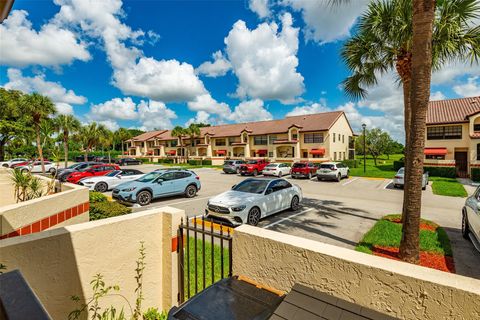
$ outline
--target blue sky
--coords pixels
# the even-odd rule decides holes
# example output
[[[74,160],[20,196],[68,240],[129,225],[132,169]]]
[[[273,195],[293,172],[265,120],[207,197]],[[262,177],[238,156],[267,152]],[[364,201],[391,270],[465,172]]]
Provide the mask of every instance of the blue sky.
[[[359,0],[338,10],[325,6],[326,1],[296,0],[275,1],[261,0],[187,1],[56,0],[32,1],[16,1],[9,17],[0,27],[0,85],[7,88],[38,92],[50,96],[61,113],[73,113],[84,122],[98,121],[113,129],[123,126],[147,130],[165,128],[200,121],[216,124],[272,119],[294,114],[303,114],[341,109],[347,113],[353,127],[358,130],[362,123],[389,131],[398,141],[403,139],[402,95],[393,73],[383,75],[378,86],[369,90],[369,96],[361,101],[350,101],[338,85],[349,74],[338,55],[344,42],[354,31],[356,20],[367,4],[368,0]],[[432,99],[440,99],[480,95],[480,67],[460,64],[447,66],[433,76]]]

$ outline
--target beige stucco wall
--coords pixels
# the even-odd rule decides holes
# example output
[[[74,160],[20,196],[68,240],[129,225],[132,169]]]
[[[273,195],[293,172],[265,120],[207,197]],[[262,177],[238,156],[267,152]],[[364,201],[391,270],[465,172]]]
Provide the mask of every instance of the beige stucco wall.
[[[307,286],[402,319],[480,319],[480,281],[414,265],[382,258],[327,244],[246,225],[235,229],[233,245],[233,274],[246,276],[264,285],[288,292],[296,282]]]
[[[144,300],[142,304],[145,311],[148,307],[157,307],[161,310],[167,309],[177,302],[177,283],[178,279],[176,253],[171,251],[172,241],[184,212],[178,209],[165,207],[118,217],[84,223],[25,236],[0,241],[1,262],[7,266],[7,270],[19,269],[54,319],[66,319],[69,312],[75,309],[75,304],[70,301],[70,296],[77,295],[83,298],[91,297],[92,291],[90,283],[94,275],[101,273],[107,285],[119,285],[122,293],[134,307],[136,282],[134,277],[140,241],[144,242],[146,253],[143,283]],[[102,301],[103,306],[125,307],[126,316],[130,316],[130,312],[124,301],[118,297],[109,297]]]
[[[344,160],[348,158],[349,151],[348,146],[349,137],[353,136],[353,133],[348,123],[346,116],[343,114],[334,124],[329,130],[328,139],[328,147],[327,151],[329,156],[331,160],[334,160],[334,151],[337,155],[337,160]],[[335,142],[333,142],[333,134],[335,134]],[[344,139],[340,138],[344,135]],[[341,154],[341,157],[338,155]]]
[[[466,148],[462,151],[468,151],[465,149],[469,148],[472,152],[470,146],[472,140],[469,135],[469,124],[467,123],[462,124],[462,139],[442,140],[430,140],[426,139],[428,133],[425,133],[425,148],[440,148],[444,147],[447,148],[447,155],[445,156],[445,160],[454,160],[455,149]],[[470,153],[469,158],[472,159],[472,154]],[[439,125],[442,126],[453,126],[451,125]],[[477,152],[476,149],[472,151]],[[428,127],[434,127],[433,125]],[[460,124],[456,124],[455,126]]]

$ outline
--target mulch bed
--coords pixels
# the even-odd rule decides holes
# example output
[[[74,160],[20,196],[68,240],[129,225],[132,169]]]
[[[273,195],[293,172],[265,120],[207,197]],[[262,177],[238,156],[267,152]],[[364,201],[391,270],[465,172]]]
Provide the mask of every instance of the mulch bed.
[[[437,225],[424,223],[425,222],[421,222],[420,225],[420,230],[428,230],[434,232],[435,232],[438,227]],[[394,218],[396,219],[391,219],[387,220],[390,221],[394,223],[401,224],[401,220],[400,218]]]
[[[453,257],[445,256],[438,254],[421,251],[420,254],[420,265],[426,267],[435,269],[446,272],[455,273],[455,267]],[[399,254],[399,248],[393,247],[384,247],[375,245],[372,249],[373,254],[379,256],[400,261]],[[433,226],[428,225],[429,228]],[[431,230],[430,228],[426,230]]]

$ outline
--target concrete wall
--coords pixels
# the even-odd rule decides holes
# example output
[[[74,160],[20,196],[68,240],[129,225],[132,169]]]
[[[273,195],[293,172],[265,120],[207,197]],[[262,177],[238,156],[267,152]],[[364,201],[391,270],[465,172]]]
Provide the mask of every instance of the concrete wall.
[[[6,205],[0,207],[0,239],[33,233],[58,227],[89,221],[89,193],[87,188],[80,186],[66,183],[62,185],[62,192],[49,195],[23,202]],[[50,179],[44,177],[38,176],[41,179],[45,181]],[[6,192],[11,192],[13,195],[13,186],[11,190],[7,188]],[[8,174],[0,174],[0,176],[8,176]]]
[[[480,281],[414,265],[365,254],[351,250],[259,228],[243,225],[235,230],[233,245],[233,274],[246,276],[262,284],[288,292],[296,282],[307,286],[402,319],[480,319]]]
[[[26,236],[6,239],[0,242],[1,262],[7,266],[7,270],[19,269],[48,311],[54,319],[67,319],[68,313],[77,307],[69,298],[73,295],[78,295],[83,299],[91,297],[92,291],[90,282],[95,274],[102,274],[107,285],[119,285],[121,294],[134,306],[136,282],[134,277],[140,241],[144,242],[146,254],[143,284],[144,301],[142,303],[144,311],[149,307],[157,307],[161,310],[170,308],[177,300],[177,261],[176,252],[172,252],[172,237],[176,236],[177,229],[184,212],[180,210],[166,207],[133,214],[69,226]],[[130,317],[130,311],[125,301],[118,297],[108,297],[103,301],[102,306],[114,305],[118,309],[125,307],[126,316]]]

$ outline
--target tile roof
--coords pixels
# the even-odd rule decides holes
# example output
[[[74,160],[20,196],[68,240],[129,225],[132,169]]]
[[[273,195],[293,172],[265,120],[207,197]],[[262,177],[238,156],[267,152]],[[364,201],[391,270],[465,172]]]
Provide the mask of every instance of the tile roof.
[[[208,134],[217,137],[224,137],[239,136],[244,129],[253,135],[259,135],[279,133],[286,133],[291,126],[297,126],[300,132],[317,131],[324,131],[329,129],[344,112],[342,111],[329,112],[306,115],[291,116],[284,119],[263,121],[222,125],[200,128],[201,131],[200,138]],[[145,141],[143,139],[150,139],[154,137],[159,140],[171,140],[176,138],[171,136],[171,130],[166,131],[158,131],[148,132],[134,138],[137,141]]]
[[[157,131],[152,131],[146,132],[137,136],[132,138],[132,140],[137,141],[143,141],[141,142],[148,140],[152,138],[168,131],[169,130],[155,130]]]
[[[480,112],[480,96],[475,97],[465,98],[447,100],[433,101],[429,102],[426,125],[436,124],[459,123],[468,122],[468,117],[479,112]]]

